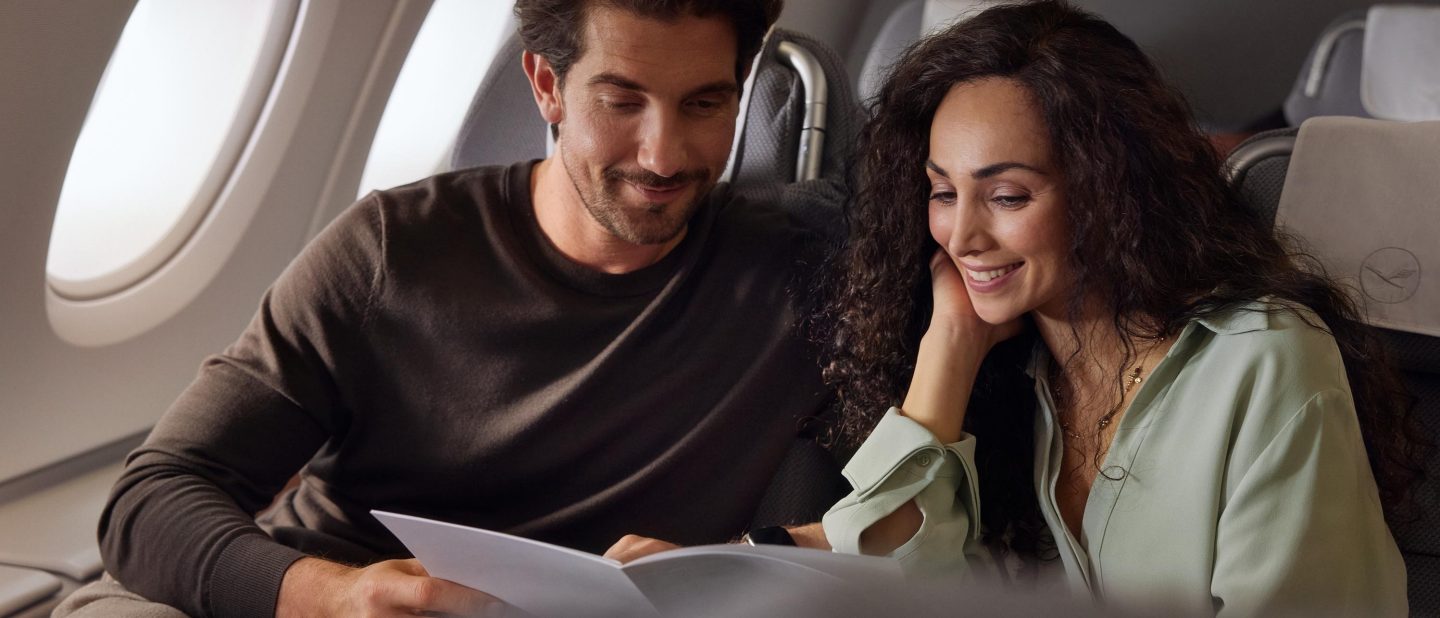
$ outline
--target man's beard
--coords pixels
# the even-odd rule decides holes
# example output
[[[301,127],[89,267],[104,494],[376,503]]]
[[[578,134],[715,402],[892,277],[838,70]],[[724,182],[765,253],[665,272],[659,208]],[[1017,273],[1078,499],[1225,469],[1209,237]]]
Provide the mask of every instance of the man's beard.
[[[593,219],[617,238],[636,245],[655,245],[667,243],[680,234],[714,183],[708,181],[711,177],[707,169],[686,170],[670,177],[664,177],[644,170],[628,171],[612,168],[605,169],[598,184],[583,174],[586,170],[581,166],[574,165],[562,152],[562,161],[574,187]],[[640,207],[629,205],[620,197],[627,183],[658,188],[672,187],[692,182],[695,189],[694,196],[685,202],[678,201],[667,204],[650,203]],[[583,178],[587,181],[582,185],[579,178]]]

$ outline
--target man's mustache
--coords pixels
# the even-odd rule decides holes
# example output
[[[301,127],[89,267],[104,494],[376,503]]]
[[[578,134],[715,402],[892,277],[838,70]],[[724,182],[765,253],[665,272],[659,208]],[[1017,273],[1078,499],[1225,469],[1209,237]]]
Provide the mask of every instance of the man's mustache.
[[[631,171],[611,168],[602,173],[605,180],[617,180],[657,189],[666,189],[697,181],[702,181],[709,177],[708,170],[703,169],[691,170],[686,170],[667,177],[643,170]]]

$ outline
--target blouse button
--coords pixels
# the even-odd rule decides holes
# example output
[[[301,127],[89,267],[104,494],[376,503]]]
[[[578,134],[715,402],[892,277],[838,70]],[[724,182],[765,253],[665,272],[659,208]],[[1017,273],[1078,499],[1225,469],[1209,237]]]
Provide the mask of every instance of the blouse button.
[[[925,467],[930,465],[932,461],[932,456],[928,453],[922,453],[917,456],[915,461],[917,465],[921,467]]]

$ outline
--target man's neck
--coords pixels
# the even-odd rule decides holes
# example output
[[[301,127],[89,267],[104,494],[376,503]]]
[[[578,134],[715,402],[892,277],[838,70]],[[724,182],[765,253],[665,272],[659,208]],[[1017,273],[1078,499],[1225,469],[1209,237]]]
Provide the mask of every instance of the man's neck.
[[[537,164],[532,171],[530,184],[532,201],[538,223],[542,232],[561,253],[573,262],[600,272],[615,274],[629,273],[657,263],[679,244],[684,235],[683,231],[670,241],[655,245],[639,245],[618,238],[596,221],[590,214],[557,153]]]

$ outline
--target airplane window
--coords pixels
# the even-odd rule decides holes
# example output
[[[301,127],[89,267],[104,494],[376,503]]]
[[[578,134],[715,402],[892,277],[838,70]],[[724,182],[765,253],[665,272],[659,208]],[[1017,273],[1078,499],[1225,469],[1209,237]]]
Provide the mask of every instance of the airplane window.
[[[100,298],[126,289],[161,267],[194,231],[220,193],[253,128],[278,67],[292,25],[294,0],[140,0],[131,16],[108,65],[76,145],[59,200],[47,262],[48,282],[59,295],[73,299]]]
[[[510,16],[511,2],[476,2],[472,0],[436,0],[416,37],[382,116],[362,177],[358,195],[407,183],[429,176],[441,170],[473,96],[503,38],[513,26]]]

